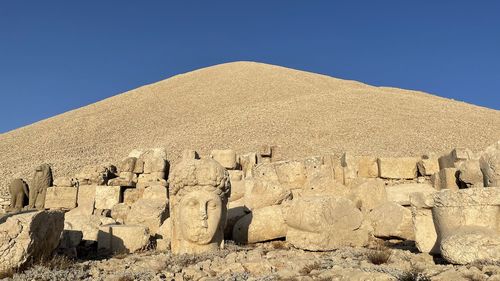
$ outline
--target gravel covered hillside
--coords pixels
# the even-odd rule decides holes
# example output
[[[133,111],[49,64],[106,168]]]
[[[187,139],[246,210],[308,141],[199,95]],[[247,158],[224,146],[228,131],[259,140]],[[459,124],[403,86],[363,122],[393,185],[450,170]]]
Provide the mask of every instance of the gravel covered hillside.
[[[281,152],[286,157],[299,157],[333,152],[339,155],[345,151],[352,151],[357,155],[418,155],[428,152],[441,152],[456,147],[466,147],[477,151],[500,139],[500,112],[419,92],[390,88],[375,87],[352,81],[343,80],[321,75],[253,62],[235,62],[206,68],[180,75],[124,93],[91,105],[0,135],[0,193],[6,193],[8,183],[14,177],[29,178],[35,166],[44,162],[53,164],[55,176],[72,175],[83,165],[105,162],[116,162],[135,148],[166,147],[171,161],[175,161],[184,148],[193,148],[204,154],[215,148],[232,148],[239,152],[251,151],[261,144],[273,144],[281,146]]]

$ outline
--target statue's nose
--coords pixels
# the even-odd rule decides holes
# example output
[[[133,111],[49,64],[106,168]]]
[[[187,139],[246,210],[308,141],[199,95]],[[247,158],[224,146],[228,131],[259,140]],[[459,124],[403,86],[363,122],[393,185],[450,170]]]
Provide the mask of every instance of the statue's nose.
[[[208,227],[207,220],[208,218],[206,208],[202,203],[200,207],[200,211],[201,223],[202,227],[206,228]]]

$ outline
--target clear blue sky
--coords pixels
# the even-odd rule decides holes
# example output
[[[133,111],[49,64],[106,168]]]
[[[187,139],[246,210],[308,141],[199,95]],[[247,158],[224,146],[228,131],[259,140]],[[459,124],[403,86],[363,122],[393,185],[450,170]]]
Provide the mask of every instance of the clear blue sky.
[[[105,98],[180,73],[211,65],[238,60],[248,60],[280,65],[378,85],[415,89],[500,110],[500,1],[492,0],[472,1],[370,1],[159,1],[50,1],[0,0],[0,91],[2,106],[0,113],[0,132],[4,132]]]

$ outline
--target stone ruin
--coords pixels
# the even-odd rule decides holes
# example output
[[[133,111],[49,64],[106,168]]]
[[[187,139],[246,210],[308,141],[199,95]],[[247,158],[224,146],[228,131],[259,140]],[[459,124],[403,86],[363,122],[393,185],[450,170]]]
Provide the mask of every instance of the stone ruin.
[[[25,247],[18,243],[7,242],[27,234],[36,243],[38,235],[17,230],[12,225],[28,225],[37,229],[38,217],[47,217],[54,231],[51,235],[57,242],[46,244],[43,253],[58,251],[71,255],[81,255],[81,251],[106,251],[112,253],[131,253],[153,247],[158,251],[171,251],[175,254],[196,254],[224,248],[224,239],[243,244],[285,239],[296,248],[313,251],[327,251],[346,246],[365,247],[374,239],[397,239],[403,241],[414,241],[418,250],[425,253],[438,254],[452,264],[467,264],[483,260],[500,261],[500,142],[476,154],[467,149],[458,148],[445,155],[428,154],[421,157],[383,157],[357,156],[347,153],[339,157],[328,155],[289,160],[280,159],[278,148],[266,145],[251,153],[238,154],[232,150],[213,150],[209,155],[201,157],[193,150],[184,151],[180,162],[170,170],[165,149],[134,150],[116,166],[107,164],[85,167],[73,177],[64,177],[51,180],[50,166],[43,165],[36,169],[35,176],[29,188],[23,180],[14,180],[11,186],[12,199],[8,214],[1,218],[0,231],[0,242],[10,261],[2,270],[21,266],[29,260],[41,257],[40,251],[36,250],[20,255],[16,247]],[[46,209],[49,211],[29,211],[33,209]],[[26,196],[31,199],[25,207]]]

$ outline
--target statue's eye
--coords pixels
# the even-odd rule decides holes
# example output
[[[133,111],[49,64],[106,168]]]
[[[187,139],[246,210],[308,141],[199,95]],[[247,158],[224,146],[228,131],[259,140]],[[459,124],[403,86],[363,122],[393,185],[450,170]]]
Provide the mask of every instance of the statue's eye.
[[[198,203],[194,200],[189,200],[187,203],[188,206],[191,207],[195,207],[197,204]]]
[[[208,207],[209,208],[214,209],[218,206],[217,205],[215,202],[211,201],[207,203]]]

